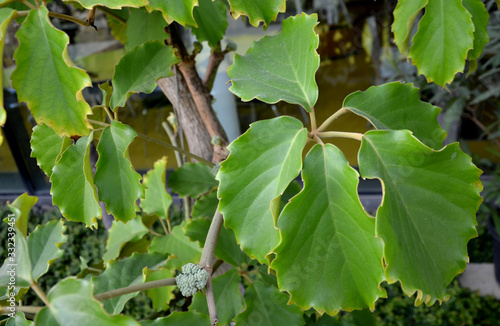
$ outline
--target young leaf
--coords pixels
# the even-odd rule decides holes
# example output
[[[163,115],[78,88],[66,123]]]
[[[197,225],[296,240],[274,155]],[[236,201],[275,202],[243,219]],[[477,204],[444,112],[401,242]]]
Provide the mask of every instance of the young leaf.
[[[0,53],[3,53],[3,50],[6,37],[6,30],[10,22],[16,17],[17,11],[9,8],[0,8]],[[3,93],[4,92],[0,92],[0,127],[4,125],[6,121],[6,112],[4,108]],[[0,79],[0,89],[3,89],[3,81],[4,80]],[[3,64],[0,68],[0,75],[4,76],[3,75]],[[0,145],[2,142],[2,136],[0,133]]]
[[[53,203],[59,207],[63,216],[70,220],[82,222],[89,226],[96,226],[96,219],[101,217],[102,212],[97,197],[90,162],[90,144],[92,140],[92,135],[89,137],[81,137],[75,144],[68,147],[62,154],[57,163],[52,170],[52,174],[50,180],[52,184],[51,193],[53,197]]]
[[[198,0],[178,0],[174,1],[154,0],[150,0],[149,5],[145,7],[147,8],[149,12],[154,10],[158,10],[162,12],[164,19],[170,24],[174,21],[176,21],[183,26],[188,25],[198,27],[195,20],[193,16],[193,10],[195,6],[198,6]]]
[[[212,218],[215,214],[219,201],[217,197],[217,192],[213,191],[208,194],[197,199],[193,207],[192,214],[192,219],[205,218]]]
[[[45,124],[41,124],[34,127],[31,139],[31,150],[32,148],[31,156],[37,159],[37,163],[49,178],[52,174],[52,170],[61,151],[63,143],[63,139],[56,134],[53,129]]]
[[[394,11],[394,21],[392,26],[392,30],[394,34],[394,40],[399,49],[401,53],[407,55],[408,53],[409,44],[412,30],[415,20],[418,15],[427,4],[428,4],[429,0],[399,0],[397,5]]]
[[[489,39],[487,28],[489,16],[488,12],[485,7],[485,4],[480,0],[463,0],[462,3],[463,5],[472,16],[472,21],[474,25],[474,44],[473,49],[469,51],[468,55],[468,59],[471,60],[478,59]]]
[[[218,320],[223,325],[228,325],[244,308],[243,299],[239,289],[240,277],[237,270],[234,268],[222,275],[212,279],[212,283],[214,294]],[[205,295],[199,292],[194,295],[189,310],[199,312],[208,315],[209,313],[207,305],[207,300]]]
[[[319,66],[320,60],[316,50],[320,39],[313,29],[317,24],[317,14],[308,15],[304,14],[290,17],[283,21],[282,30],[278,35],[265,37],[252,45],[245,56],[235,55],[234,62],[228,71],[232,84],[229,90],[246,102],[256,98],[267,103],[275,103],[281,100],[294,104],[300,104],[308,113],[314,106],[318,97],[318,89],[315,79],[315,74]]]
[[[177,311],[170,314],[169,316],[150,321],[149,320],[141,322],[141,326],[189,326],[210,325],[210,319],[207,315],[194,312],[179,312]]]
[[[148,253],[144,254],[134,254],[129,257],[109,264],[105,271],[100,275],[91,279],[95,287],[95,294],[101,293],[132,285],[144,283],[145,279],[145,275],[143,275],[143,271],[146,267],[150,269],[156,269],[165,263],[167,257],[163,254],[155,253]],[[125,304],[128,300],[136,296],[138,292],[131,293],[103,301],[104,307],[107,312],[113,314],[118,314],[122,311]]]
[[[27,238],[27,229],[29,212],[30,212],[32,208],[37,202],[38,198],[34,196],[30,196],[26,193],[25,193],[16,198],[12,204],[8,203],[8,206],[14,215],[15,221],[15,225],[22,234]]]
[[[231,8],[231,13],[235,20],[242,15],[247,16],[251,25],[257,28],[262,21],[265,29],[266,29],[272,21],[276,20],[278,13],[285,12],[286,6],[286,0],[255,0],[251,1],[239,0],[228,0]]]
[[[139,216],[126,223],[119,221],[114,221],[109,231],[109,235],[108,240],[106,246],[106,252],[103,257],[104,264],[107,264],[109,260],[113,260],[118,257],[122,248],[127,242],[132,241],[137,241],[143,237],[148,231],[148,230],[144,225],[140,216]]]
[[[255,122],[251,125],[249,130],[229,145],[230,155],[222,164],[216,178],[220,181],[218,192],[219,200],[219,211],[224,217],[226,227],[232,228],[241,247],[252,258],[256,258],[262,263],[266,262],[266,257],[279,242],[279,234],[275,227],[274,219],[278,212],[271,209],[292,180],[298,175],[302,167],[302,151],[306,141],[307,132],[300,121],[291,117],[283,116],[274,119]]]
[[[217,182],[214,175],[209,167],[202,163],[188,163],[177,169],[170,175],[168,182],[169,187],[171,187],[174,192],[178,193],[181,197],[188,196],[196,198],[203,194],[208,192],[217,186]]]
[[[147,296],[152,300],[153,308],[159,311],[166,310],[170,301],[174,298],[173,292],[176,287],[162,287],[151,289],[146,291]],[[160,280],[175,277],[175,273],[167,269],[161,267],[155,271],[146,270],[146,282]]]
[[[72,278],[66,278],[55,285],[48,294],[48,298],[50,306],[44,308],[36,316],[34,324],[44,326],[82,325],[123,326],[135,326],[139,324],[129,317],[120,315],[112,316],[108,315],[104,310],[101,303],[96,300],[92,297],[92,285],[89,281]]]
[[[482,188],[479,176],[482,172],[471,163],[471,158],[461,151],[457,143],[449,145],[439,151],[432,150],[413,137],[409,131],[369,131],[363,138],[358,160],[361,174],[363,178],[377,178],[382,181],[384,192],[383,202],[377,212],[376,233],[384,242],[384,260],[387,265],[385,272],[388,283],[400,281],[403,289],[409,296],[418,291],[416,302],[431,304],[437,300],[442,301],[447,299],[445,288],[455,277],[465,269],[467,261],[467,242],[477,235],[475,214],[482,200],[479,194]]]
[[[169,36],[165,33],[164,29],[167,24],[162,16],[160,12],[153,12],[148,14],[144,9],[134,9],[130,11],[130,15],[127,21],[127,28],[125,34],[126,37],[125,50],[130,51],[139,45],[152,40],[164,41]]]
[[[346,97],[344,101],[343,107],[367,119],[376,129],[387,130],[391,130],[407,129],[413,132],[414,136],[428,146],[434,149],[441,149],[447,133],[442,129],[437,120],[437,117],[441,111],[438,107],[432,105],[419,99],[418,89],[411,84],[403,84],[399,82],[394,82],[377,86],[372,86],[363,92],[359,91],[353,93]]]
[[[276,270],[279,288],[291,293],[291,301],[306,310],[313,307],[319,312],[334,315],[342,309],[349,311],[368,307],[373,310],[377,299],[385,296],[385,291],[380,289],[379,285],[384,279],[382,260],[383,242],[375,238],[375,220],[364,211],[357,193],[359,175],[349,164],[341,151],[330,143],[323,146],[318,144],[307,154],[302,175],[304,182],[304,189],[287,204],[279,217],[278,226],[281,232],[281,244],[275,249],[276,257],[271,266]]]
[[[125,222],[134,218],[138,209],[135,201],[142,196],[143,191],[143,187],[140,183],[141,176],[133,169],[128,157],[128,147],[135,137],[136,133],[132,128],[117,121],[113,121],[111,126],[105,128],[103,132],[97,148],[99,154],[99,158],[96,164],[95,181],[99,191],[99,198],[106,203],[106,208],[109,214],[112,214],[117,219]]]
[[[234,266],[239,266],[242,260],[242,253],[237,243],[233,232],[229,229],[222,227],[219,236],[215,251],[215,255],[220,259]],[[212,221],[202,218],[201,219],[193,220],[185,227],[185,235],[194,241],[198,241],[202,247],[205,245],[205,241]]]
[[[166,190],[166,186],[165,182],[166,178],[167,158],[164,157],[154,163],[154,168],[147,173],[144,177],[143,184],[146,188],[140,205],[146,214],[157,214],[160,218],[167,219],[168,217],[168,211],[172,203],[172,197]]]
[[[259,281],[256,281],[248,287],[245,292],[244,298],[246,309],[235,318],[236,325],[247,326],[253,325],[266,326],[279,326],[300,325],[304,325],[303,312],[298,306],[287,304],[288,299],[288,295],[279,291],[276,287],[270,286]]]
[[[125,54],[115,68],[112,84],[113,84],[113,91],[110,101],[110,108],[114,110],[125,105],[127,99],[134,93],[141,92],[147,94],[153,92],[157,85],[156,82],[159,78],[173,76],[171,69],[172,65],[179,62],[173,51],[172,47],[166,45],[160,41],[150,41],[136,47]]]
[[[199,6],[194,8],[194,17],[198,25],[198,28],[192,26],[192,32],[196,37],[199,42],[208,41],[208,44],[213,48],[217,47],[218,43],[223,39],[226,29],[228,25],[226,11],[226,7],[222,1],[223,0],[199,0]]]
[[[53,128],[58,136],[88,135],[90,126],[85,116],[92,113],[89,106],[84,100],[81,92],[84,87],[91,86],[90,77],[82,70],[73,66],[67,54],[67,47],[69,40],[67,34],[54,28],[49,20],[47,8],[43,6],[36,10],[31,10],[28,16],[19,29],[16,35],[19,41],[19,46],[14,55],[17,68],[12,74],[12,83],[17,92],[19,101],[26,102],[37,123],[44,123]]]
[[[87,9],[91,9],[95,6],[101,6],[106,7],[110,9],[120,9],[124,7],[131,7],[135,8],[142,7],[148,4],[148,0],[74,0]]]
[[[64,232],[66,230],[66,226],[64,224],[62,220],[57,221],[51,221],[42,225],[38,225],[34,231],[29,235],[27,239],[32,269],[32,277],[36,283],[40,276],[41,276],[47,272],[51,263],[62,256],[63,252],[60,248],[68,239]]]
[[[170,255],[167,265],[170,268],[174,269],[178,268],[179,269],[184,265],[188,263],[195,263],[199,261],[201,257],[202,250],[197,243],[190,240],[184,233],[182,229],[185,225],[185,223],[174,227],[170,234],[160,237],[155,237],[152,242],[150,248],[149,248],[151,252],[156,252]]]
[[[410,49],[409,56],[412,60],[413,64],[417,66],[419,74],[423,74],[427,78],[428,82],[435,82],[437,85],[442,86],[453,81],[454,77],[457,72],[463,71],[468,52],[473,48],[474,38],[474,25],[471,19],[471,15],[464,7],[461,0],[431,0],[425,7],[425,15],[420,19],[418,30],[413,39],[413,44]]]

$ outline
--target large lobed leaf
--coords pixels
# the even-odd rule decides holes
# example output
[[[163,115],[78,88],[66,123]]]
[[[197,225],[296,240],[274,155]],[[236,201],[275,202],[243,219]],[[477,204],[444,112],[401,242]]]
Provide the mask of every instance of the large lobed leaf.
[[[304,188],[298,195],[292,198],[281,214],[278,223],[282,240],[279,246],[275,249],[276,257],[271,266],[276,270],[279,288],[288,291],[291,295],[291,301],[305,309],[313,307],[319,312],[334,315],[340,311],[367,308],[374,309],[377,298],[385,296],[385,292],[379,288],[379,284],[385,279],[382,262],[382,241],[375,238],[375,220],[364,211],[357,193],[358,173],[351,167],[342,153],[338,148],[330,144],[323,146],[318,144],[307,154],[302,175],[304,182]]]
[[[413,132],[414,136],[428,146],[434,149],[441,149],[446,135],[445,131],[441,128],[437,120],[437,117],[441,111],[438,107],[432,105],[426,102],[420,101],[419,96],[418,89],[411,84],[403,84],[399,82],[394,82],[377,86],[373,86],[364,91],[356,91],[345,98],[343,107],[367,119],[376,129],[383,130],[391,130],[407,129]]]
[[[199,42],[207,41],[211,48],[215,48],[223,38],[228,25],[226,11],[226,7],[222,0],[199,0],[199,6],[195,7],[193,12],[195,20],[197,23],[198,27],[192,27],[192,32],[196,37]]]
[[[294,104],[299,104],[309,112],[314,106],[318,97],[318,89],[315,79],[315,74],[319,66],[320,60],[316,50],[319,43],[319,38],[314,29],[317,23],[317,14],[308,15],[304,14],[290,17],[283,21],[282,30],[278,35],[265,37],[252,45],[245,56],[235,55],[234,62],[228,71],[232,84],[229,90],[246,102],[255,98],[268,103],[275,103],[281,100]]]
[[[160,41],[150,41],[136,47],[125,54],[115,68],[115,72],[113,78],[113,91],[110,101],[110,107],[114,110],[118,107],[123,107],[131,94],[140,92],[148,94],[152,92],[157,86],[156,82],[159,78],[172,76],[171,66],[179,62],[179,60],[175,55],[172,47],[166,45]]]
[[[275,219],[279,210],[279,198],[289,184],[300,172],[302,165],[302,151],[306,141],[306,130],[300,121],[291,117],[283,116],[275,119],[260,121],[252,124],[247,132],[229,145],[230,155],[222,164],[216,178],[220,181],[218,193],[220,199],[219,210],[224,217],[226,227],[232,228],[241,247],[252,258],[256,258],[262,263],[266,262],[266,257],[279,242],[279,234],[275,227]]]
[[[99,191],[99,198],[106,203],[106,210],[118,220],[127,221],[135,217],[138,208],[135,201],[142,196],[144,186],[140,184],[141,177],[133,168],[129,160],[128,153],[128,147],[135,137],[136,133],[132,128],[117,121],[113,121],[111,126],[105,128],[103,132],[97,148],[99,154],[99,158],[96,164],[95,181]]]
[[[457,143],[449,145],[439,151],[433,150],[420,142],[407,131],[369,131],[363,138],[358,160],[361,174],[363,178],[377,178],[382,181],[384,189],[383,201],[377,212],[376,235],[384,241],[384,260],[387,266],[385,272],[387,281],[391,283],[400,281],[403,289],[409,296],[418,291],[416,302],[433,303],[437,300],[442,301],[447,299],[445,289],[454,277],[465,269],[467,261],[467,242],[477,235],[475,228],[475,214],[482,200],[479,194],[482,188],[479,178],[481,171],[471,163],[471,158],[461,151]]]
[[[62,153],[57,163],[52,170],[50,180],[52,184],[51,191],[53,199],[53,203],[59,207],[63,216],[70,220],[82,222],[89,226],[97,226],[97,218],[101,217],[102,212],[98,202],[90,162],[90,144],[92,140],[92,133],[90,137],[81,137],[75,144],[68,147]]]
[[[196,27],[198,27],[193,15],[193,11],[196,6],[198,6],[198,0],[177,0],[173,1],[157,0],[150,0],[149,5],[145,7],[150,11],[157,10],[161,11],[163,16],[166,21],[170,24],[175,21],[184,26],[189,25]]]
[[[96,300],[92,297],[92,285],[89,281],[72,278],[66,278],[55,285],[48,294],[48,300],[50,305],[44,308],[36,315],[35,324],[42,326],[62,326],[66,325],[83,326],[91,325],[114,326],[135,326],[139,324],[128,316],[117,315],[113,316],[108,315],[104,310],[101,303]]]
[[[247,16],[251,25],[257,28],[262,21],[264,25],[264,29],[266,29],[272,21],[276,20],[278,13],[285,12],[286,6],[286,0],[255,0],[251,1],[241,0],[228,0],[231,9],[231,13],[235,20],[242,15]]]
[[[166,189],[166,180],[167,158],[163,157],[154,163],[154,168],[147,173],[144,177],[143,184],[146,188],[140,204],[145,213],[152,214],[156,214],[163,219],[168,219],[168,211],[172,203],[172,198]]]
[[[12,76],[12,83],[17,92],[19,100],[27,103],[29,109],[38,123],[44,123],[53,128],[59,136],[88,135],[90,126],[85,116],[92,113],[89,106],[84,100],[81,92],[84,87],[91,86],[90,78],[83,70],[74,67],[68,56],[67,47],[69,40],[65,33],[54,28],[48,17],[48,10],[43,6],[36,10],[31,10],[28,16],[19,29],[16,35],[19,41],[19,46],[14,55],[17,67]]]
[[[52,174],[52,170],[62,149],[63,143],[63,138],[59,137],[54,131],[54,130],[45,124],[41,124],[34,127],[30,143],[32,151],[31,156],[37,159],[37,163],[49,178]]]

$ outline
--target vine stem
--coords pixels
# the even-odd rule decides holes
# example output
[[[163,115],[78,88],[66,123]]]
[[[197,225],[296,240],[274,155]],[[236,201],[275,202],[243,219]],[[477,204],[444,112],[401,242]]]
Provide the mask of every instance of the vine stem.
[[[27,0],[23,0],[22,3],[31,9],[37,9],[37,7],[32,4],[28,1]]]
[[[165,234],[169,234],[171,231],[170,223],[167,217],[168,228],[167,226],[161,217],[159,217],[160,222],[165,233]]]
[[[48,15],[51,17],[58,18],[76,23],[80,25],[86,27],[90,27],[89,23],[83,20],[67,15],[55,12],[53,12],[49,11]],[[17,17],[21,17],[26,16],[28,15],[30,11],[20,11],[17,13]],[[35,7],[31,9],[38,9]]]
[[[45,305],[50,306],[50,304],[47,296],[37,283],[33,283],[31,286],[31,287],[37,295],[42,301]]]
[[[360,141],[362,140],[363,134],[359,133],[349,132],[332,131],[328,132],[320,132],[316,135],[321,139],[330,138],[345,138],[354,139]]]
[[[100,301],[106,300],[131,293],[162,287],[169,286],[175,286],[176,282],[175,278],[169,278],[167,279],[157,280],[155,281],[147,282],[126,287],[94,295],[94,298]]]
[[[179,152],[187,156],[197,160],[212,168],[216,165],[215,164],[205,159],[171,144],[148,136],[140,133],[137,133],[138,137],[142,138],[149,141],[153,142],[171,149]],[[110,126],[110,124],[95,120],[89,119],[88,120],[89,122],[95,124],[107,127],[108,126]]]
[[[350,111],[344,108],[341,108],[332,115],[326,120],[323,123],[317,130],[318,132],[322,132],[323,131],[335,120],[342,115]]]

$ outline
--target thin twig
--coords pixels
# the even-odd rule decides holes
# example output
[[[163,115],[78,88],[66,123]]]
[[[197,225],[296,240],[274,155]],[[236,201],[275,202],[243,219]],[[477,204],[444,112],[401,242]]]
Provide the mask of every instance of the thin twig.
[[[55,12],[49,12],[49,16],[51,17],[58,18],[76,23],[80,25],[85,27],[89,27],[90,25],[85,21],[71,16]]]
[[[159,217],[160,222],[165,233],[165,234],[169,234],[170,232],[169,227],[168,229],[166,225],[165,224],[165,223],[161,217]],[[170,223],[168,223],[169,225],[170,227]],[[168,221],[168,218],[167,219]]]
[[[44,291],[43,291],[37,283],[33,283],[31,286],[31,287],[37,295],[42,301],[45,305],[49,306],[50,304],[48,300],[48,298]]]
[[[37,7],[32,4],[28,1],[27,0],[23,0],[22,3],[31,9],[37,9]]]
[[[322,139],[327,138],[345,138],[354,139],[360,141],[362,140],[363,134],[359,133],[347,132],[333,131],[329,131],[331,132],[321,132],[317,134],[318,137]]]
[[[159,233],[154,231],[155,230],[149,229],[148,228],[149,233],[150,233],[156,236],[163,236]]]
[[[317,126],[315,113],[314,108],[311,108],[311,112],[309,112],[309,115],[311,123],[311,131],[313,131],[317,129]]]
[[[164,279],[155,281],[147,282],[126,287],[94,295],[94,298],[101,301],[107,300],[116,297],[136,292],[148,290],[161,287],[170,286],[175,286],[176,284],[175,278]]]
[[[20,312],[32,314],[36,314],[45,307],[37,306],[14,306],[16,312]],[[2,307],[0,311],[1,316],[2,315],[6,315],[11,313],[10,309],[7,307]]]
[[[187,156],[195,159],[203,163],[211,168],[215,166],[215,164],[207,160],[187,151],[173,145],[169,143],[156,139],[140,133],[137,133],[138,137],[142,138],[155,143],[166,147],[179,152]],[[87,119],[89,122],[95,124],[107,127],[108,126],[110,126],[110,124],[95,120],[91,119]]]
[[[109,109],[106,105],[103,105],[103,107],[107,115],[111,122],[112,120],[113,122],[114,118],[113,115]]]
[[[177,140],[173,131],[167,122],[163,121],[162,124],[162,126],[167,134],[173,146],[179,147]],[[181,167],[183,164],[182,157],[179,152],[175,151],[175,155],[178,167]]]
[[[320,132],[324,131],[332,122],[342,115],[350,111],[344,108],[341,108],[332,115],[326,120],[323,123],[317,130]]]

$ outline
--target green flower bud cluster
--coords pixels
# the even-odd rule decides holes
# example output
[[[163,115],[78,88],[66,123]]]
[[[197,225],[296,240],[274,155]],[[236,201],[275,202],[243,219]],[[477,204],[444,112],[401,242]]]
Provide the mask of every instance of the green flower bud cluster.
[[[203,269],[199,266],[192,263],[188,263],[182,267],[182,273],[176,277],[176,281],[177,285],[181,292],[183,296],[188,297],[194,295],[198,290],[202,290],[205,286],[207,282],[209,276],[208,272]]]

